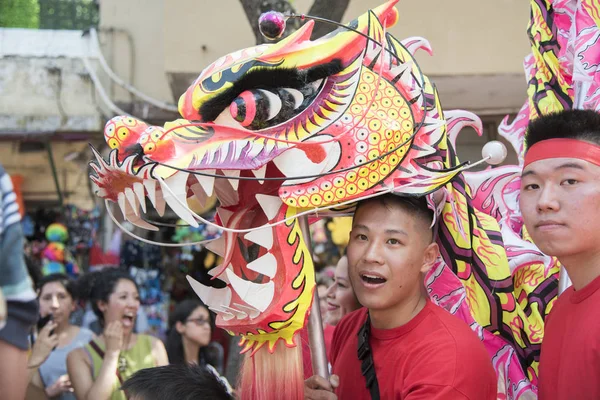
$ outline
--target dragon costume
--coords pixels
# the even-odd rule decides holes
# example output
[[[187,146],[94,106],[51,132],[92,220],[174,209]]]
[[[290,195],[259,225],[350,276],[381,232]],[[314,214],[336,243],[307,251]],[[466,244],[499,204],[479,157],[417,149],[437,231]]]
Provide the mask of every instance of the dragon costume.
[[[518,209],[520,166],[507,166],[474,173],[464,172],[455,152],[456,137],[463,126],[471,126],[481,133],[481,123],[475,115],[464,111],[443,112],[435,87],[420,69],[413,55],[419,49],[432,53],[428,42],[421,38],[397,39],[385,32],[399,17],[392,0],[318,40],[310,41],[314,21],[309,20],[299,30],[275,44],[260,45],[226,55],[207,67],[178,101],[181,118],[157,128],[129,116],[115,117],[105,126],[105,138],[111,150],[107,161],[94,149],[96,160],[91,163],[97,196],[119,205],[125,219],[142,229],[159,230],[147,216],[147,198],[160,216],[167,205],[190,226],[198,226],[198,221],[223,227],[223,235],[206,246],[223,258],[223,263],[209,272],[213,280],[189,282],[202,300],[216,313],[216,324],[242,339],[245,351],[274,350],[276,346],[295,346],[293,335],[305,325],[315,286],[312,259],[300,228],[299,217],[309,215],[312,221],[324,216],[351,214],[356,201],[392,191],[405,195],[425,195],[436,214],[435,228],[442,255],[424,282],[433,301],[467,322],[485,344],[499,378],[499,398],[534,398],[543,322],[557,294],[557,264],[528,241]],[[530,99],[512,125],[504,124],[501,131],[521,155],[523,132],[530,117],[572,105],[572,76],[564,76],[561,61],[567,54],[561,30],[568,30],[575,14],[553,13],[551,2],[534,1],[530,31],[534,53],[526,62],[530,79]],[[215,194],[219,200],[216,221],[207,221],[193,211],[191,204],[202,203]],[[598,9],[589,4],[578,9],[598,23]],[[577,37],[581,47],[598,38],[596,33]],[[577,1],[560,1],[562,7]],[[580,57],[581,65],[591,65]]]

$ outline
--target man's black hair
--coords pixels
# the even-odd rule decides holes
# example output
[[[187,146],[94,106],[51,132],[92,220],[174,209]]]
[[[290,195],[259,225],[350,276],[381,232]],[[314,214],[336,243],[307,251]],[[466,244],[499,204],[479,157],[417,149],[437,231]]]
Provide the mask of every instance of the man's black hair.
[[[542,116],[534,120],[529,123],[525,137],[525,141],[527,148],[531,148],[535,143],[545,140],[559,138],[584,140],[600,145],[600,114],[591,110],[566,110]]]
[[[144,369],[137,372],[124,382],[121,389],[125,391],[130,399],[141,400],[194,400],[198,399],[233,400],[233,396],[228,393],[224,384],[209,370],[205,367],[192,364],[171,364],[166,366]]]
[[[433,211],[428,206],[424,196],[404,196],[388,193],[383,195],[361,201],[356,205],[355,216],[359,209],[359,208],[365,204],[373,202],[378,202],[388,208],[393,204],[400,206],[404,210],[424,220],[430,225],[433,219]]]

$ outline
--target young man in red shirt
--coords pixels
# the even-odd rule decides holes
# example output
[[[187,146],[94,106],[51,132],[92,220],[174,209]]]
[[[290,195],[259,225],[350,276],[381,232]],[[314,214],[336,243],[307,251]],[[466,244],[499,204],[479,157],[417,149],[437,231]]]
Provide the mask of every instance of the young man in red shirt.
[[[310,377],[305,384],[305,399],[377,399],[430,400],[491,400],[497,397],[497,378],[487,352],[475,333],[462,321],[429,301],[423,284],[424,275],[433,265],[438,256],[438,246],[434,241],[431,226],[432,214],[423,198],[408,198],[389,194],[360,202],[355,213],[347,254],[349,262],[349,277],[359,302],[365,307],[346,315],[336,327],[332,345],[331,360],[333,376],[330,383],[318,376]]]
[[[590,110],[570,110],[538,118],[530,123],[526,136],[527,149],[521,183],[520,206],[526,227],[535,244],[546,254],[557,257],[568,273],[573,285],[559,296],[546,320],[545,333],[541,349],[539,376],[539,400],[600,399],[600,319],[597,315],[600,299],[600,114]]]

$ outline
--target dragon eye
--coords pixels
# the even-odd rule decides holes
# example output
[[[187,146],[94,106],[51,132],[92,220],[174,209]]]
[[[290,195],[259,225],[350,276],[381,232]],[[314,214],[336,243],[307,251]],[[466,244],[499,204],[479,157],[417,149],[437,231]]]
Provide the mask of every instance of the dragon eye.
[[[269,128],[283,123],[295,117],[311,104],[320,91],[324,80],[322,79],[310,83],[300,89],[286,88],[254,89],[244,91],[237,96],[222,113],[213,122],[220,125],[240,126],[250,130],[259,130]]]
[[[275,125],[288,119],[293,117],[297,108],[301,106],[304,100],[304,96],[300,91],[293,89],[276,89],[272,90],[260,89],[243,91],[231,104],[229,108],[229,112],[233,118],[246,128],[255,130],[264,128]]]

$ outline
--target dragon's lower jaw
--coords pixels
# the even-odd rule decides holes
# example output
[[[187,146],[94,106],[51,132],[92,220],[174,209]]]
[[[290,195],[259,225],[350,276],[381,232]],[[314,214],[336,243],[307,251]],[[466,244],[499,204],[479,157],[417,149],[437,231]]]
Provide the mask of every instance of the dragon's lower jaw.
[[[146,196],[161,216],[167,204],[182,219],[192,225],[199,225],[192,209],[194,202],[202,203],[214,193],[219,198],[218,223],[227,229],[220,238],[208,244],[207,248],[223,257],[223,264],[208,272],[214,279],[200,282],[188,277],[195,292],[217,315],[216,324],[235,335],[242,335],[246,341],[246,349],[256,349],[267,342],[271,349],[280,338],[292,346],[294,333],[303,326],[312,301],[314,286],[314,271],[310,254],[304,242],[294,207],[289,207],[280,200],[278,193],[282,181],[267,178],[283,178],[274,163],[268,163],[266,171],[197,171],[201,173],[216,174],[217,178],[180,171],[165,179],[154,179],[149,175],[150,168],[142,167],[133,172],[134,159],[121,163],[104,164],[95,169],[98,175],[95,181],[99,188],[98,193],[118,203],[125,218],[135,225],[147,229],[156,229],[145,218]],[[257,174],[262,177],[267,180],[256,180]],[[233,180],[237,177],[250,179]]]

